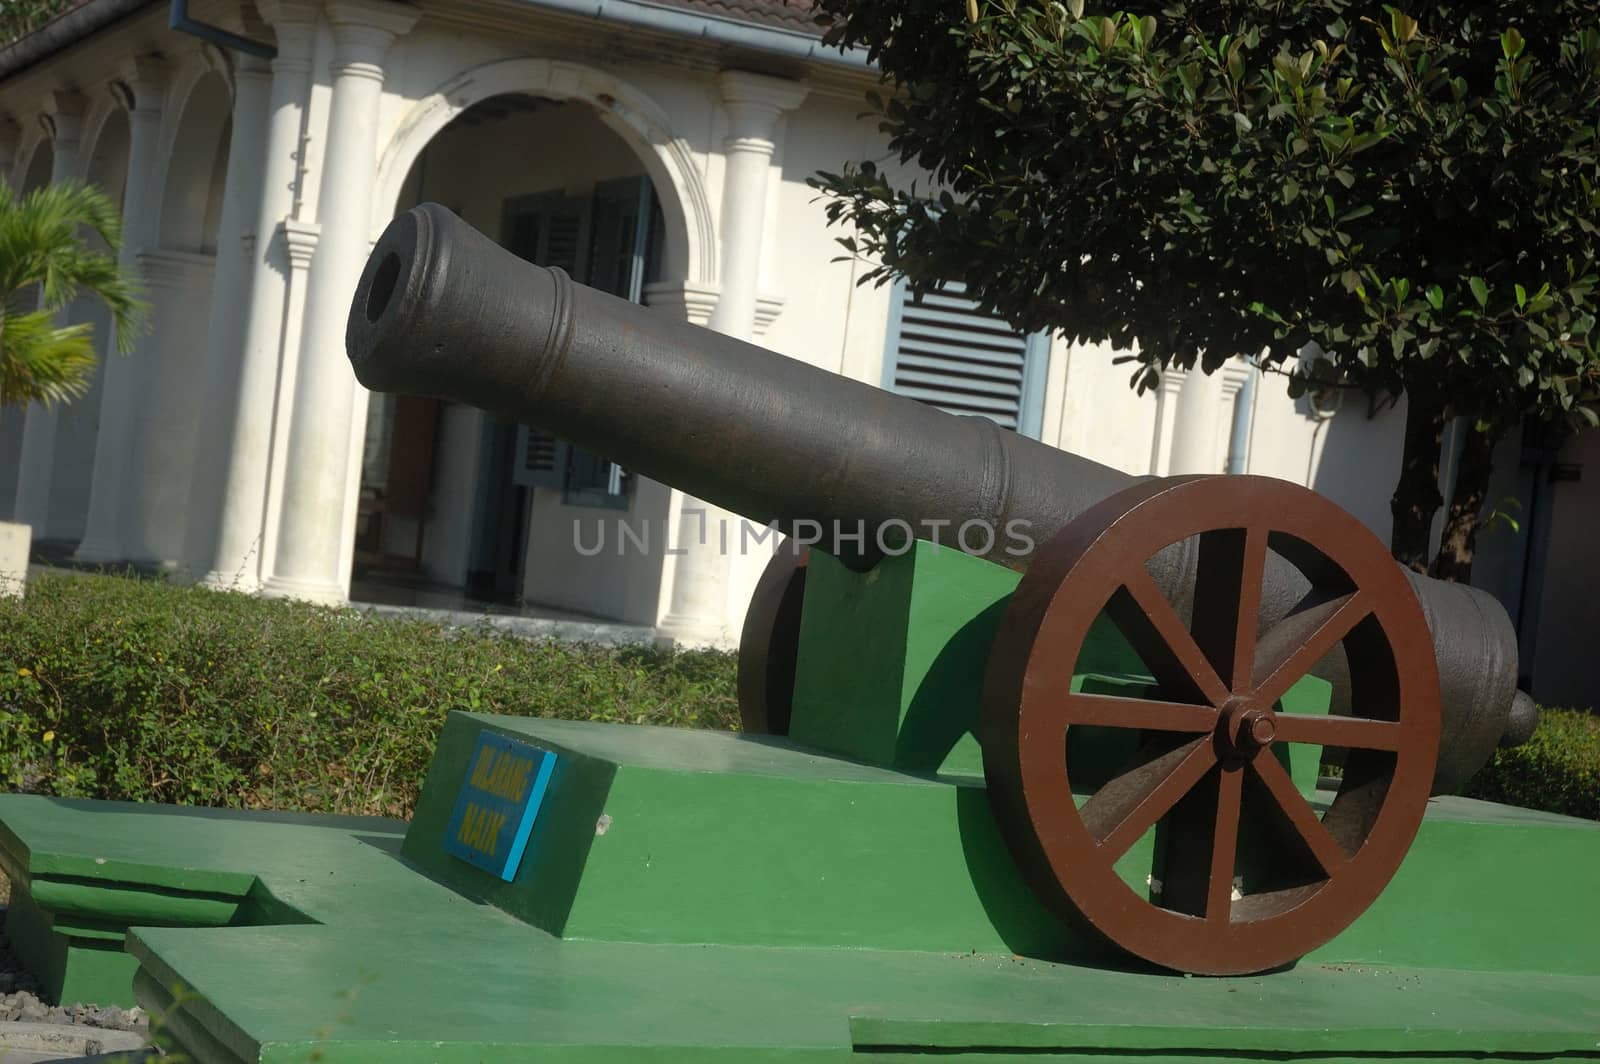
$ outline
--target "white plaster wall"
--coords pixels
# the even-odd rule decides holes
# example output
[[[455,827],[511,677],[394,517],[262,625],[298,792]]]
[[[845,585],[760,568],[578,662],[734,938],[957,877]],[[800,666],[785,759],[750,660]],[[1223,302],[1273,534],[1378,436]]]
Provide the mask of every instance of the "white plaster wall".
[[[159,284],[152,278],[150,295],[152,329],[160,340],[135,386],[131,422],[132,449],[128,466],[130,483],[124,497],[124,544],[130,559],[173,568],[181,560],[194,462],[218,460],[216,455],[196,455],[193,450],[204,386],[199,376],[207,330],[213,258],[206,256],[163,251],[158,269],[166,276]],[[156,272],[146,260],[146,277]]]
[[[68,320],[73,323],[88,323],[92,329],[99,360],[91,387],[84,395],[61,408],[51,474],[51,488],[46,529],[38,536],[56,540],[79,540],[84,534],[102,396],[106,359],[122,357],[110,341],[111,314],[99,300],[85,299],[74,303]]]
[[[664,553],[672,491],[659,483],[640,478],[626,511],[565,505],[558,490],[536,489],[532,503],[525,569],[525,600],[533,602],[636,624],[654,625],[659,619]],[[622,533],[625,523],[632,538]]]
[[[437,431],[437,458],[430,519],[424,528],[422,569],[431,578],[452,586],[463,586],[467,578],[470,550],[471,519],[481,451],[480,445],[485,419],[480,410],[448,402],[441,411]]]
[[[1057,337],[1052,343],[1042,441],[1092,459],[1135,476],[1151,472],[1152,442],[1156,413],[1156,396],[1148,392],[1141,398],[1128,384],[1132,367],[1113,363],[1116,353],[1109,345],[1070,343]]]

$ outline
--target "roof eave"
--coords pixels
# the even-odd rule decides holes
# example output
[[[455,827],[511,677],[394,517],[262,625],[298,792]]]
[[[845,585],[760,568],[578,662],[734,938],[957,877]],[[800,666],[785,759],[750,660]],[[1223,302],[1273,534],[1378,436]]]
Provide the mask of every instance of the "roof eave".
[[[61,15],[0,51],[0,82],[46,60],[88,37],[160,1],[156,0],[88,0],[90,1]]]

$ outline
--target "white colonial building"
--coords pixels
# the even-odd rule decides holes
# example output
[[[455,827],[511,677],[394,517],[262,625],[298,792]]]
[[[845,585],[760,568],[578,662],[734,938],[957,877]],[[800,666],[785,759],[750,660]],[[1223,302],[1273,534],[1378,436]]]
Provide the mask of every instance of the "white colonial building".
[[[0,414],[0,516],[28,523],[46,556],[155,566],[217,586],[312,599],[495,602],[570,612],[645,626],[687,642],[731,642],[768,550],[682,549],[684,496],[539,432],[448,403],[368,395],[349,372],[342,336],[354,285],[372,242],[396,213],[424,200],[440,202],[527,259],[564,266],[580,280],[822,367],[1001,423],[1133,473],[1250,471],[1313,485],[1387,535],[1402,417],[1352,398],[1330,407],[1288,399],[1283,380],[1239,365],[1211,377],[1169,374],[1156,396],[1137,397],[1108,351],[1022,335],[972,314],[957,292],[912,304],[898,287],[857,286],[861,265],[843,259],[808,176],[887,152],[861,101],[875,79],[862,57],[823,49],[803,0],[194,0],[90,0],[0,54],[0,168],[17,190],[74,177],[96,183],[124,206],[124,264],[144,277],[154,321],[130,358],[108,357],[91,395],[66,408]],[[1497,497],[1519,498],[1521,527],[1484,536],[1478,572],[1517,619],[1536,693],[1554,701],[1600,700],[1585,651],[1600,616],[1586,517],[1600,499],[1570,482],[1598,439],[1592,435],[1556,454],[1513,443],[1502,457]],[[65,313],[105,331],[104,313],[86,301]],[[618,556],[619,522],[634,536]]]

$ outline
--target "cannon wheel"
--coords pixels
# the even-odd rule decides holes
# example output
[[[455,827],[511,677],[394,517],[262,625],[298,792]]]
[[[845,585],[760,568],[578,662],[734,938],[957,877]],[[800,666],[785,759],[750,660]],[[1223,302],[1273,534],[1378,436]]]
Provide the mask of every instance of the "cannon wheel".
[[[1198,974],[1246,974],[1284,966],[1332,938],[1370,905],[1394,874],[1416,834],[1429,794],[1439,743],[1439,681],[1429,629],[1409,581],[1380,541],[1341,508],[1304,488],[1264,477],[1183,477],[1137,484],[1089,510],[1044,545],[1020,583],[997,634],[986,677],[983,716],[984,762],[991,804],[1002,833],[1036,896],[1075,924],[1158,966]],[[1072,675],[1091,626],[1104,611],[1157,679],[1149,699],[1072,693]],[[1065,754],[1079,729],[1137,729],[1137,753],[1092,795],[1076,803]],[[1351,716],[1284,713],[1278,699],[1341,642],[1351,667]],[[1299,792],[1271,747],[1286,742],[1348,748],[1341,787],[1324,812]],[[1190,624],[1160,590],[1147,563],[1166,548],[1197,536],[1199,557]],[[1282,621],[1257,632],[1264,572],[1272,555],[1302,571],[1313,589]]]
[[[788,735],[790,725],[799,644],[801,613],[810,548],[787,539],[782,542],[757,583],[742,627],[737,670],[737,692],[742,731],[752,734]]]

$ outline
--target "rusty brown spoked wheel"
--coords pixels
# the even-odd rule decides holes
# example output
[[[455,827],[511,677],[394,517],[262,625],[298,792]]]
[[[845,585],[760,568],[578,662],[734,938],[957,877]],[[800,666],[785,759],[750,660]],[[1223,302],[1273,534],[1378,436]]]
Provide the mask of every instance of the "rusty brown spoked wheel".
[[[1141,483],[1095,506],[1045,544],[1019,585],[997,636],[986,679],[982,741],[990,800],[1002,832],[1035,894],[1063,916],[1162,968],[1205,974],[1246,974],[1283,966],[1327,941],[1360,915],[1388,883],[1413,840],[1425,809],[1439,747],[1439,684],[1429,628],[1407,578],[1376,537],[1333,503],[1291,483],[1256,477],[1193,477]],[[1102,613],[1114,623],[1157,681],[1148,698],[1073,692],[1072,677],[1092,628]],[[1067,756],[1075,729],[1134,729],[1138,752],[1091,795],[1074,797]],[[1321,658],[1342,648],[1351,672],[1350,716],[1284,712],[1281,699]],[[1323,812],[1298,790],[1278,753],[1285,743],[1348,748],[1341,788]],[[1281,618],[1258,624],[1264,573],[1288,565],[1301,571],[1309,592]],[[1188,550],[1198,553],[1189,622],[1163,591],[1187,565]]]

